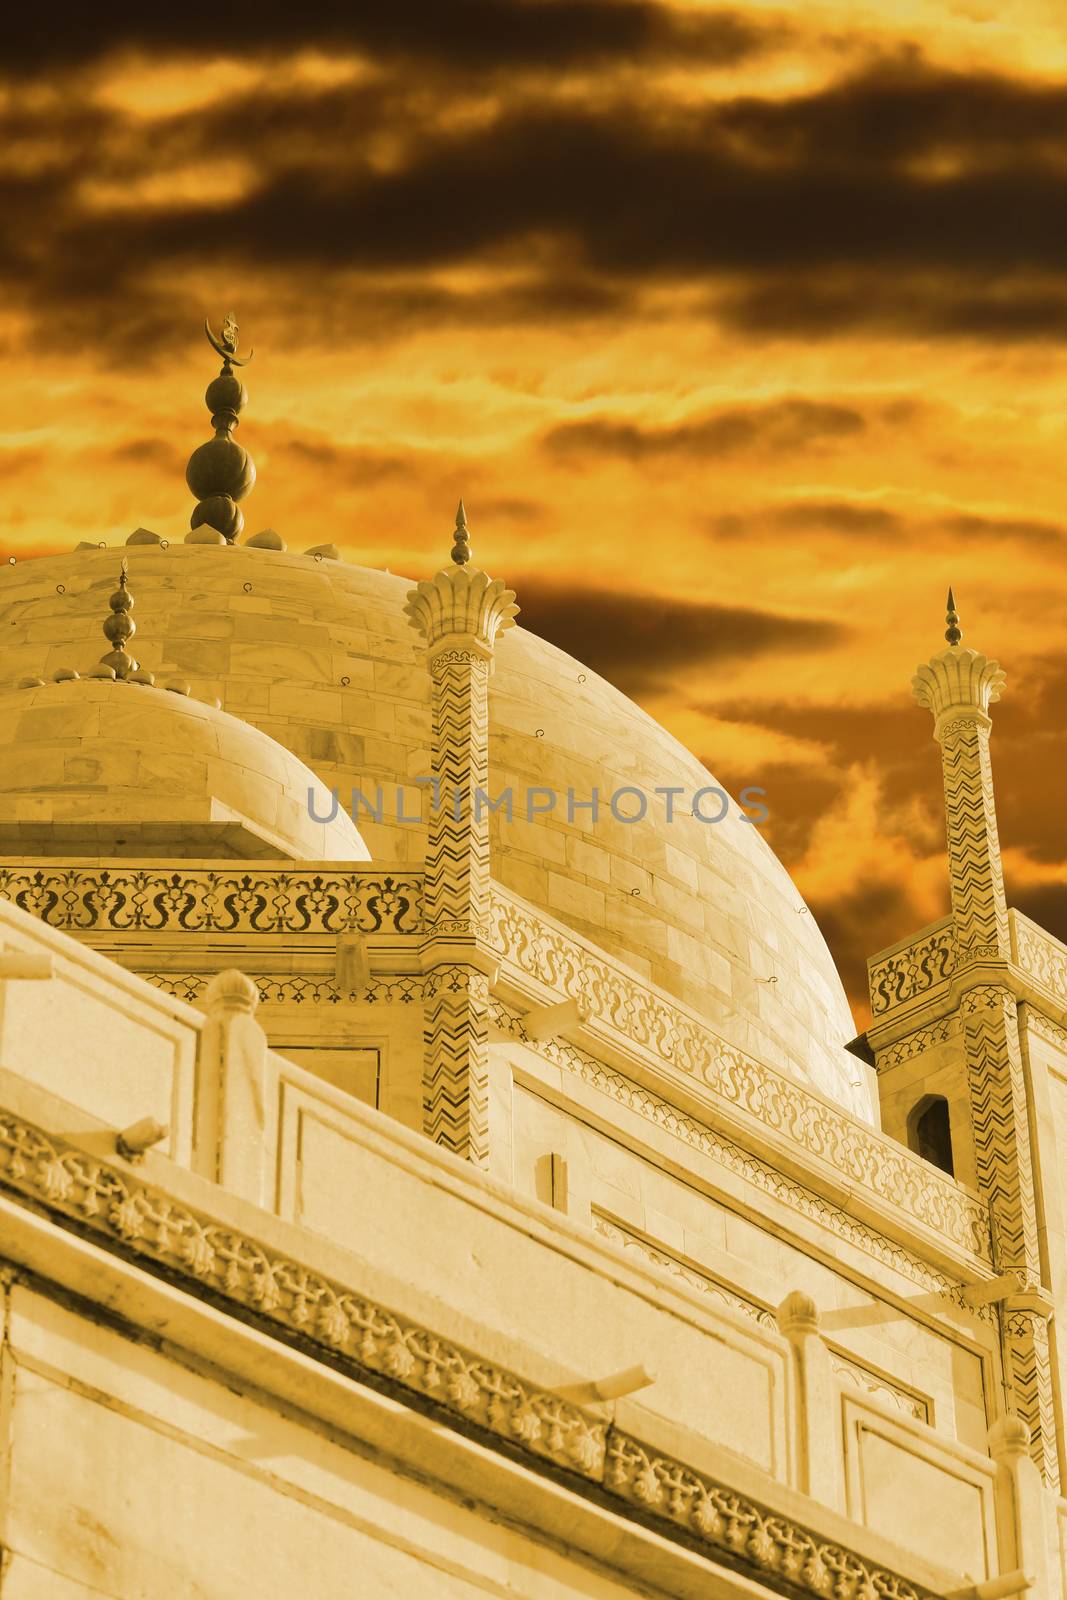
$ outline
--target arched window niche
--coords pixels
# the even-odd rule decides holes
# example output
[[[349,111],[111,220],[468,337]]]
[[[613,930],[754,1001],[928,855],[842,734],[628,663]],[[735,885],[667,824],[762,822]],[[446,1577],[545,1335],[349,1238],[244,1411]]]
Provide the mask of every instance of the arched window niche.
[[[909,1148],[922,1158],[951,1176],[954,1170],[948,1101],[941,1095],[925,1095],[913,1108],[907,1119],[907,1140]]]

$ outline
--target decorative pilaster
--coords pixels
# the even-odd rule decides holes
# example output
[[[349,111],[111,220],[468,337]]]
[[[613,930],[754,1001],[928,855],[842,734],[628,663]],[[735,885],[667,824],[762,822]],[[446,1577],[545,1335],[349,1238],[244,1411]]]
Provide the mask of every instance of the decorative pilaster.
[[[916,700],[935,715],[934,735],[941,747],[947,826],[951,900],[957,942],[963,960],[988,956],[1007,960],[1010,949],[1007,915],[988,741],[992,725],[987,708],[999,698],[1006,678],[998,663],[973,650],[959,648],[962,637],[951,591],[948,596],[948,650],[918,668],[912,684]]]
[[[517,611],[514,592],[469,565],[469,535],[462,500],[457,513],[451,566],[410,591],[406,608],[411,623],[426,639],[432,686],[432,792],[423,899],[428,932],[423,948],[425,987],[424,1128],[431,1138],[482,1167],[488,1165],[488,1021],[489,975],[495,965],[487,938],[489,894],[488,756],[488,684],[497,636],[512,624]]]

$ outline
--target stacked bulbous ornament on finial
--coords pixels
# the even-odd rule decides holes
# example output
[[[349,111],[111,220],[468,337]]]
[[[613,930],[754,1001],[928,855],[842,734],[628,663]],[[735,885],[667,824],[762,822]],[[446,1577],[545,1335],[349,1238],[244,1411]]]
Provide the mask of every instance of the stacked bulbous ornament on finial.
[[[205,321],[205,333],[213,348],[224,358],[220,375],[209,384],[205,396],[216,436],[193,452],[186,471],[187,484],[199,501],[191,515],[191,532],[186,542],[218,542],[212,535],[220,535],[225,542],[233,544],[244,525],[244,516],[237,502],[244,498],[255,484],[256,470],[249,453],[231,437],[239,422],[239,414],[247,402],[247,389],[233,371],[234,366],[243,366],[253,356],[251,349],[244,359],[237,356],[238,328],[232,313],[228,313],[217,339]]]
[[[103,631],[111,647],[89,675],[93,677],[109,677],[126,681],[139,673],[139,662],[131,656],[126,646],[136,632],[136,624],[130,614],[134,603],[128,587],[128,561],[123,557],[120,573],[119,586],[109,599],[110,614],[103,624]]]

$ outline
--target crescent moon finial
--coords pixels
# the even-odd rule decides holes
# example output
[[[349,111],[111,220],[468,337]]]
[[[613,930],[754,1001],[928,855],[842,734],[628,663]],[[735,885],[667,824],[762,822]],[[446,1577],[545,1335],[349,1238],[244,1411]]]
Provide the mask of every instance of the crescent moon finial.
[[[211,330],[209,319],[205,318],[205,334],[210,344],[229,366],[242,366],[251,360],[254,352],[251,348],[245,357],[238,357],[236,353],[237,345],[238,328],[232,312],[227,314],[218,337]]]

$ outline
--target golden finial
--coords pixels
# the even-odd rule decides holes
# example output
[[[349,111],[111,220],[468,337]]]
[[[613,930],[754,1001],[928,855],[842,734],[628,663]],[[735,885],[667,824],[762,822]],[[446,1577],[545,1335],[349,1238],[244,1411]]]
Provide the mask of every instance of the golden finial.
[[[112,647],[101,659],[100,666],[112,668],[117,679],[125,679],[132,673],[138,671],[139,663],[127,652],[126,645],[136,631],[136,625],[130,615],[134,602],[127,583],[128,563],[125,557],[121,561],[119,588],[111,595],[109,603],[111,613],[103,624],[103,630]]]
[[[205,318],[205,333],[212,346],[224,359],[223,375],[227,374],[233,365],[242,366],[252,359],[254,351],[250,349],[247,356],[240,358],[236,355],[239,329],[233,311],[227,313],[221,326],[219,338],[215,336],[210,327],[209,320]]]
[[[463,500],[460,499],[455,519],[454,542],[451,554],[452,561],[459,565],[463,565],[469,562],[471,558],[470,539]]]
[[[214,438],[193,452],[186,471],[186,482],[199,501],[191,516],[191,530],[206,526],[232,544],[245,524],[243,514],[236,502],[243,498],[255,484],[255,467],[248,452],[231,437],[239,424],[239,415],[247,402],[247,389],[231,369],[249,362],[253,352],[242,358],[237,357],[238,326],[231,311],[223,321],[219,338],[215,336],[205,319],[205,331],[210,344],[224,358],[221,372],[208,386],[205,397],[215,432]]]
[[[946,630],[945,637],[950,646],[955,647],[961,642],[962,634],[959,625],[960,618],[956,610],[951,586],[948,591],[947,601]]]

